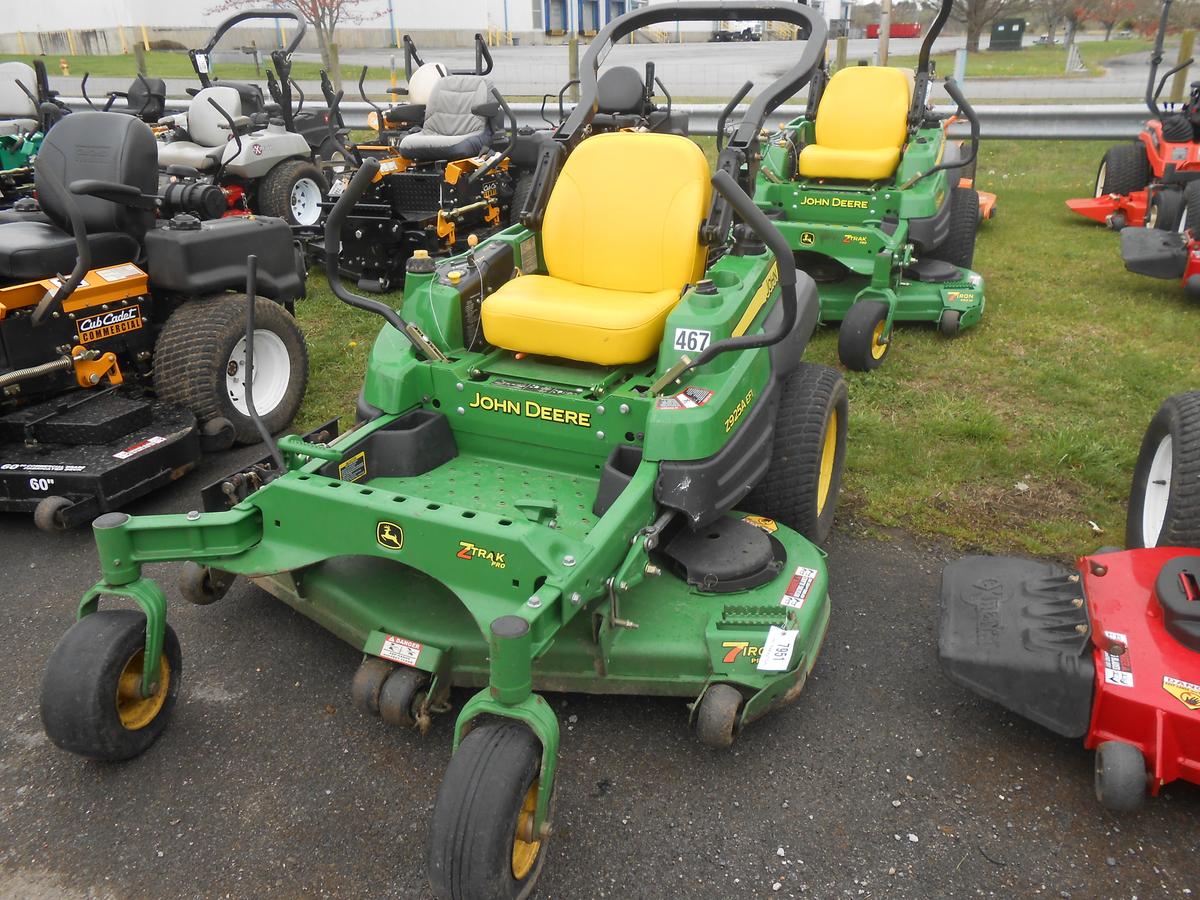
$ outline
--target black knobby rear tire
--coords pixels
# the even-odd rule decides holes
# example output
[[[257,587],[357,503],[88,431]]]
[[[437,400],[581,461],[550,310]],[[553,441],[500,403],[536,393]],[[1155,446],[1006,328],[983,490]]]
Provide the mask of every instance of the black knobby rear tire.
[[[859,300],[850,307],[839,329],[838,342],[838,353],[840,361],[849,369],[856,371],[869,371],[879,367],[890,351],[892,337],[884,335],[888,310],[887,304],[881,301]]]
[[[1193,231],[1195,235],[1200,235],[1200,181],[1191,181],[1186,184],[1183,193],[1184,217],[1184,225],[1186,230]]]
[[[245,335],[245,297],[232,294],[221,294],[211,297],[186,301],[173,312],[157,338],[154,365],[154,387],[160,399],[189,408],[201,423],[220,417],[232,423],[236,442],[244,445],[262,440],[247,411],[243,411],[230,391],[228,376],[236,364],[235,353]],[[269,365],[275,377],[288,379],[277,401],[271,406],[255,379],[255,404],[266,427],[273,435],[287,426],[293,419],[304,396],[308,374],[308,356],[304,336],[294,318],[281,304],[259,297],[255,304],[256,336],[267,330],[277,339],[287,361],[277,353],[269,356],[260,337],[255,336],[255,370],[265,376]]]
[[[546,855],[544,836],[537,844],[532,858],[523,855],[520,878],[515,872],[514,848],[519,823],[531,792],[535,795],[541,760],[541,744],[527,727],[509,720],[478,725],[465,736],[452,757],[437,795],[429,830],[428,873],[435,896],[455,900],[511,900],[530,896]],[[521,845],[528,851],[534,842]]]
[[[65,633],[50,656],[42,682],[41,717],[47,737],[60,748],[91,759],[115,761],[133,758],[146,750],[164,731],[178,694],[181,672],[181,650],[171,625],[166,625],[163,645],[164,675],[160,677],[158,694],[144,700],[131,696],[127,689],[141,680],[130,681],[130,665],[140,673],[139,656],[144,651],[146,619],[139,610],[102,610],[80,619]],[[126,671],[126,685],[122,687],[122,673]]]
[[[947,238],[930,255],[935,258],[969,270],[973,262],[977,231],[980,220],[979,194],[972,188],[954,187],[951,191],[950,200],[951,206]]]
[[[1177,232],[1185,210],[1185,201],[1183,192],[1177,188],[1160,187],[1153,193],[1144,224],[1145,227],[1170,232]]]
[[[1189,547],[1200,546],[1200,390],[1171,396],[1161,404],[1145,432],[1134,471],[1126,524],[1126,545],[1131,548],[1162,546]],[[1161,526],[1153,533],[1159,512],[1163,513]],[[1164,478],[1164,461],[1170,476]],[[1163,491],[1167,494],[1163,506]]]
[[[1143,146],[1140,141],[1112,146],[1105,154],[1098,169],[1094,196],[1099,197],[1111,194],[1124,195],[1141,190],[1147,186],[1151,179],[1150,165]]]
[[[801,362],[783,383],[774,432],[771,461],[767,472],[739,506],[749,511],[781,522],[815,543],[822,544],[829,535],[836,509],[845,453],[848,418],[848,390],[839,372],[823,365]]]
[[[319,167],[308,160],[292,159],[280,162],[265,175],[257,190],[255,212],[261,215],[279,217],[292,226],[316,227],[322,217],[320,201],[328,196],[328,184]],[[315,204],[311,202],[297,203],[294,194],[298,187],[310,185],[316,190]]]
[[[1097,799],[1105,808],[1115,812],[1130,812],[1140,807],[1145,799],[1147,784],[1147,775],[1144,756],[1136,746],[1120,741],[1105,741],[1097,747],[1095,758],[1095,791]]]

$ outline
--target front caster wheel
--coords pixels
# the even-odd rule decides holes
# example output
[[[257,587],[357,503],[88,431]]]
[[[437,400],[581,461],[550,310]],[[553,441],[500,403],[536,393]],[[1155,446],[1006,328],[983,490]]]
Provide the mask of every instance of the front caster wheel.
[[[850,307],[839,329],[838,350],[840,360],[849,370],[868,371],[879,368],[891,347],[890,335],[886,335],[888,307],[883,301],[860,300]]]
[[[1105,741],[1098,746],[1095,757],[1095,790],[1098,801],[1107,809],[1117,812],[1130,812],[1141,806],[1146,795],[1147,775],[1144,756],[1136,746],[1120,741]]]
[[[163,648],[153,694],[143,698],[141,690],[145,643],[145,617],[141,612],[129,610],[101,610],[78,620],[63,636],[48,661],[42,684],[41,715],[45,733],[56,746],[73,753],[98,760],[115,761],[130,759],[144,752],[164,730],[178,694],[181,671],[181,650],[172,627],[165,626]]]
[[[955,337],[961,332],[961,326],[960,322],[961,316],[960,312],[956,310],[944,310],[939,321],[939,330],[942,335],[946,337]]]
[[[68,528],[63,514],[75,504],[71,500],[60,496],[50,496],[41,500],[35,508],[33,514],[35,526],[45,532],[57,532],[64,531]]]
[[[388,724],[403,727],[413,727],[417,726],[420,707],[425,698],[429,682],[429,676],[423,671],[401,666],[388,676],[379,693],[377,705],[380,717]]]
[[[179,590],[184,599],[196,605],[207,605],[215,602],[223,597],[232,585],[236,576],[230,573],[204,566],[190,561],[185,563],[179,577]]]
[[[738,717],[743,701],[741,693],[728,684],[713,684],[705,692],[699,703],[695,718],[697,734],[701,742],[708,746],[719,749],[729,748],[732,744],[735,734]]]
[[[385,682],[397,667],[396,664],[378,657],[365,658],[353,677],[351,688],[352,702],[359,709],[371,715],[380,715],[380,695]]]
[[[530,896],[545,857],[546,838],[531,831],[538,796],[541,746],[526,726],[509,721],[478,725],[463,738],[449,765],[436,799],[429,835],[428,865],[430,882],[436,897],[457,900],[511,900]]]

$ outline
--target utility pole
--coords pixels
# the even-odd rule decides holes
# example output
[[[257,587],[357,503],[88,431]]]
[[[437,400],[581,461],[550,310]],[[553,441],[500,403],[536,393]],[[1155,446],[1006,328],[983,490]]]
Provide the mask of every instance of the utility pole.
[[[393,4],[393,0],[388,0],[389,31],[392,38],[392,46],[396,47],[400,46],[396,40],[396,30]]]
[[[882,0],[881,7],[879,40],[878,47],[878,65],[887,67],[890,32],[891,0]]]

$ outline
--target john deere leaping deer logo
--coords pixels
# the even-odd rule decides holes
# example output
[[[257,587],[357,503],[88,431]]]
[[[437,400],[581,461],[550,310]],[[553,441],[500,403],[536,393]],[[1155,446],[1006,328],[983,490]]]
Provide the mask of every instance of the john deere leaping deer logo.
[[[387,549],[396,550],[401,550],[403,546],[403,531],[401,527],[393,522],[382,521],[377,524],[376,538],[379,544]]]

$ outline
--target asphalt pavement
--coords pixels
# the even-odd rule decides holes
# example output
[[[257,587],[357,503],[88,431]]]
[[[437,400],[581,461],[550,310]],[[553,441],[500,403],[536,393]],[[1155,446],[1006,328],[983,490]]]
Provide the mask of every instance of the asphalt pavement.
[[[941,677],[935,659],[938,579],[949,551],[899,534],[887,542],[865,539],[855,522],[843,516],[829,550],[834,609],[828,640],[808,686],[795,705],[749,726],[730,753],[711,752],[688,733],[686,705],[676,700],[552,695],[563,729],[555,826],[538,896],[546,898],[637,897],[1182,897],[1199,894],[1200,789],[1176,783],[1137,813],[1115,818],[1092,800],[1092,755],[953,686]],[[426,736],[390,728],[351,707],[348,688],[360,654],[259,590],[240,581],[218,605],[192,608],[177,597],[172,566],[151,567],[171,594],[170,620],[180,637],[184,656],[181,696],[168,731],[142,758],[120,765],[90,763],[60,752],[43,737],[38,716],[39,683],[45,660],[71,620],[77,598],[96,577],[95,553],[88,531],[46,536],[24,517],[0,516],[0,770],[0,898],[425,897],[423,841],[437,786],[448,760],[453,716],[440,717]],[[200,486],[237,465],[228,455],[134,508],[134,512],[181,511],[195,507]]]

